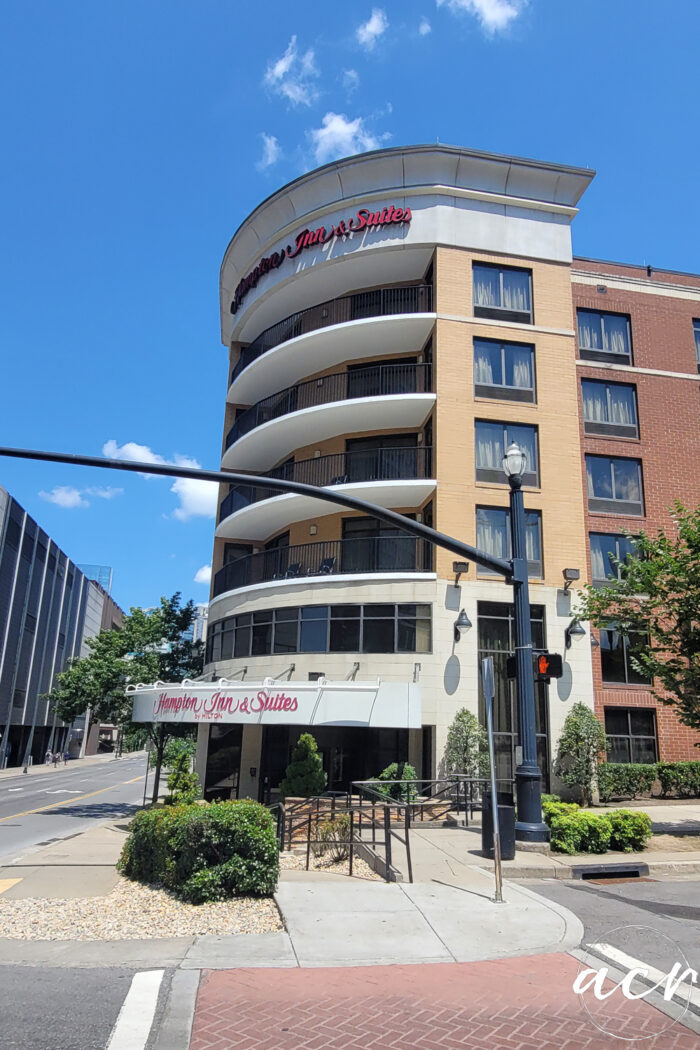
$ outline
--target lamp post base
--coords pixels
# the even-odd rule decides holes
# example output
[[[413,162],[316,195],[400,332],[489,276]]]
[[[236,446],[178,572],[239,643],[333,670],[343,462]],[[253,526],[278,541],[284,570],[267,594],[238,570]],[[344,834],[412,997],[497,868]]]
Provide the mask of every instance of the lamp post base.
[[[524,762],[516,768],[515,777],[517,812],[518,818],[515,825],[515,841],[548,843],[549,839],[549,830],[546,824],[541,820],[541,771],[536,763]]]
[[[515,834],[516,842],[527,842],[547,844],[549,841],[549,830],[545,823],[527,823],[516,820],[515,829]]]

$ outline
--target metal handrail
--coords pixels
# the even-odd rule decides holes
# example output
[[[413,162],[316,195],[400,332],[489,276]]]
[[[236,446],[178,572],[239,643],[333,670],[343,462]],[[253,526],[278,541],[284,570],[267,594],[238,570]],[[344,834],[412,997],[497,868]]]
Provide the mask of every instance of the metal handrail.
[[[266,477],[296,481],[321,486],[329,486],[358,482],[389,480],[430,478],[432,474],[432,447],[415,445],[345,452],[307,459],[285,464],[265,473]],[[270,489],[238,484],[233,486],[221,503],[218,517],[219,524],[228,516],[245,507],[274,497],[277,493]]]
[[[231,374],[231,384],[246,367],[263,354],[284,342],[303,334],[340,323],[372,317],[409,313],[432,312],[432,286],[427,283],[408,286],[381,288],[340,297],[297,312],[267,328],[241,351],[241,355]]]
[[[432,368],[430,363],[399,363],[395,364],[377,364],[330,374],[283,389],[240,412],[225,438],[226,450],[245,434],[267,422],[297,411],[334,402],[360,398],[431,392],[432,382]]]
[[[345,574],[368,574],[384,572],[433,572],[433,546],[429,543],[413,535],[379,535],[279,547],[244,556],[225,565],[214,575],[213,596],[258,583],[313,577],[320,578]]]

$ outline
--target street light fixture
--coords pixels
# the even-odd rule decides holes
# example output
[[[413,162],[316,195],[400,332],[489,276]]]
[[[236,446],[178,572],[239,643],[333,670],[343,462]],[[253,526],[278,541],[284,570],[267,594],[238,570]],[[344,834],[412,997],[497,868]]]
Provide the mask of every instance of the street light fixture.
[[[532,640],[527,557],[526,523],[521,482],[527,466],[527,453],[514,441],[507,449],[503,458],[503,468],[510,486],[510,519],[514,598],[514,615],[516,662],[516,690],[519,720],[520,760],[515,771],[517,804],[516,839],[523,841],[547,842],[548,830],[542,820],[541,803],[541,774],[537,759],[537,747]]]
[[[587,633],[578,619],[574,618],[565,630],[565,647],[567,650],[571,648],[572,641],[572,637],[577,636],[583,636]]]
[[[460,640],[462,630],[466,630],[471,628],[472,624],[464,608],[462,608],[454,625],[454,638],[455,642],[459,642]]]

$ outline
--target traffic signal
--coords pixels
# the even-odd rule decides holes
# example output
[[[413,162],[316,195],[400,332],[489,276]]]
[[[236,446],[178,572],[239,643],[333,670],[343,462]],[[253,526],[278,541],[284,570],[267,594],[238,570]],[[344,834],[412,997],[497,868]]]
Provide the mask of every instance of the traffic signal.
[[[559,678],[563,675],[562,655],[545,652],[533,653],[533,669],[535,681],[547,682],[552,678]],[[516,658],[512,656],[507,658],[506,670],[507,678],[516,678]]]

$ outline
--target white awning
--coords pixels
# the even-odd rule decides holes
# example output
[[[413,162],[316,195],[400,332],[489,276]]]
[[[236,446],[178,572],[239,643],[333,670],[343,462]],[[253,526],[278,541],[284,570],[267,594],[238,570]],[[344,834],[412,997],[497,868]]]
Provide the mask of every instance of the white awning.
[[[319,680],[315,682],[281,682],[271,679],[250,683],[233,682],[224,679],[213,683],[196,682],[140,684],[127,690],[133,695],[133,722],[271,724],[357,726],[391,728],[421,728],[421,700],[420,685],[410,682],[364,682]]]

